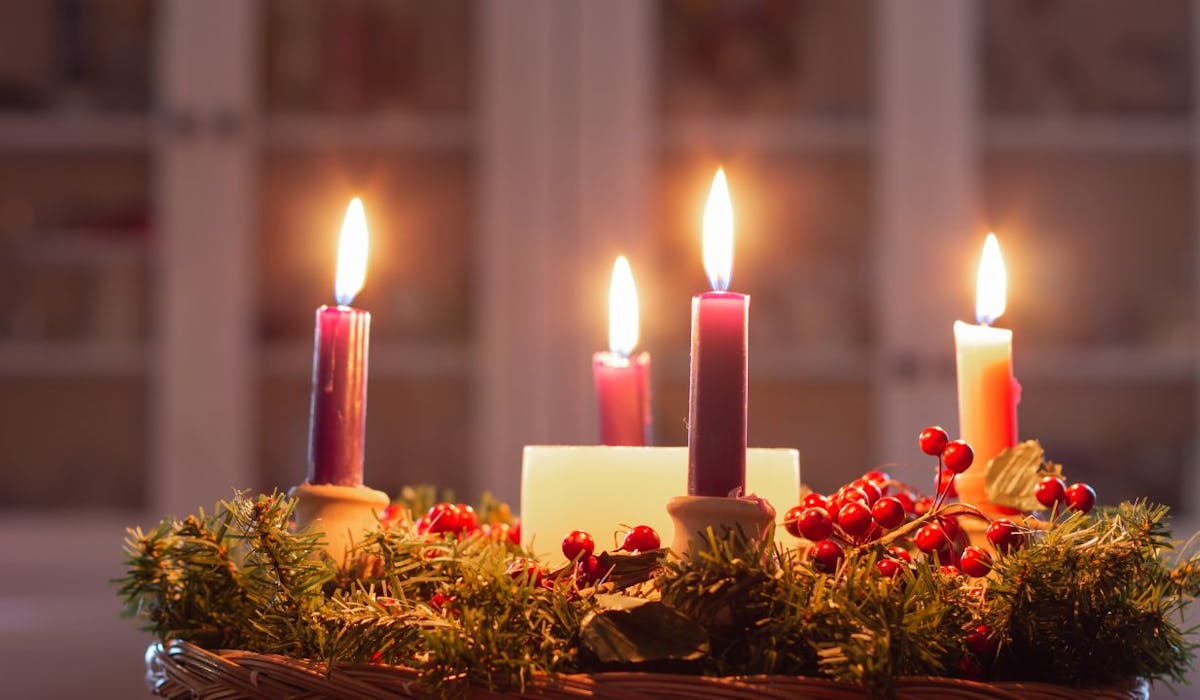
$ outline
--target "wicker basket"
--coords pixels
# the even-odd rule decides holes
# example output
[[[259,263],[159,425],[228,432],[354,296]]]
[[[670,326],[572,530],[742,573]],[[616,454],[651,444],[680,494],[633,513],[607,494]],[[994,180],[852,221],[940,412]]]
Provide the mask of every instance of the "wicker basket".
[[[230,650],[213,653],[181,640],[164,645],[152,644],[146,652],[147,682],[154,693],[167,698],[203,698],[210,699],[261,698],[265,700],[329,698],[371,699],[424,697],[414,672],[401,667],[373,664],[337,665],[330,674],[322,663],[281,656]],[[650,673],[619,672],[535,677],[524,693],[497,693],[475,688],[471,698],[610,698],[625,700],[717,698],[723,700],[756,700],[763,698],[814,700],[857,700],[863,697],[862,688],[815,678],[780,676],[718,677]],[[906,700],[964,699],[969,700],[1146,700],[1149,696],[1148,684],[1139,680],[1121,688],[1081,689],[1038,683],[980,683],[946,678],[906,678],[899,680],[897,697]]]

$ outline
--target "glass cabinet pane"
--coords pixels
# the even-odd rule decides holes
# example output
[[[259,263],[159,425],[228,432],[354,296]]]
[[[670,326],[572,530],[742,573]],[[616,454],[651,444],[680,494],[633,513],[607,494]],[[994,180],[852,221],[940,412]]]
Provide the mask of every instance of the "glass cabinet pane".
[[[1186,115],[1192,107],[1192,3],[1187,0],[1161,0],[1138,4],[1135,11],[1125,0],[1039,0],[981,3],[984,30],[983,99],[985,110],[989,115],[1072,114],[1088,115],[1101,114],[1136,116]]]
[[[662,83],[661,104],[664,112],[671,115],[702,113],[843,115],[866,113],[870,100],[869,4],[864,0],[802,0],[788,3],[775,0],[748,0],[730,3],[717,3],[670,0],[659,4],[658,43]]]

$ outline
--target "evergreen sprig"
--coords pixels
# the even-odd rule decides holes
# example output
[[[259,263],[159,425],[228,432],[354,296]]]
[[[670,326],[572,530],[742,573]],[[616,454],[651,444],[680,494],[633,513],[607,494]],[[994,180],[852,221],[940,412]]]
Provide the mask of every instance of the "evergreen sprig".
[[[850,549],[835,573],[820,573],[796,550],[778,549],[771,538],[749,541],[737,533],[709,534],[708,550],[683,560],[654,553],[604,559],[625,572],[596,587],[576,588],[570,566],[545,578],[509,573],[528,553],[492,538],[420,535],[406,518],[366,535],[346,572],[320,553],[321,537],[289,527],[294,501],[278,494],[253,498],[240,494],[211,512],[163,522],[148,532],[131,530],[126,544],[128,573],[118,583],[127,609],[161,640],[184,639],[210,649],[235,648],[336,662],[385,662],[413,668],[435,695],[464,695],[471,688],[522,689],[533,674],[604,670],[613,666],[613,649],[639,649],[618,666],[715,674],[776,674],[821,676],[859,684],[872,696],[888,696],[896,677],[915,675],[963,676],[968,631],[986,624],[1000,641],[994,658],[984,659],[983,671],[991,680],[1035,680],[1073,685],[1101,685],[1134,678],[1183,680],[1195,648],[1182,628],[1182,609],[1200,590],[1200,556],[1173,554],[1164,507],[1138,502],[1066,518],[1043,531],[1031,532],[1026,547],[998,557],[992,575],[982,580],[949,575],[925,564],[903,569],[894,579],[878,575],[879,544]],[[694,623],[685,640],[657,659],[636,641],[647,619],[669,619],[674,614]],[[580,634],[615,597],[594,595],[617,591],[650,601],[642,615],[605,614],[603,628]],[[602,634],[608,643],[603,662],[587,640]],[[489,511],[503,519],[508,511],[494,503]],[[413,505],[426,498],[412,491]]]
[[[1039,542],[1000,560],[997,566],[998,579],[990,590],[990,600],[1007,634],[997,659],[997,675],[1079,685],[1103,685],[1136,676],[1184,681],[1195,646],[1180,628],[1183,606],[1195,596],[1200,579],[1196,554],[1170,566],[1164,555],[1173,548],[1166,525],[1167,507],[1138,502],[1100,510],[1096,517],[1075,514],[1044,533]]]

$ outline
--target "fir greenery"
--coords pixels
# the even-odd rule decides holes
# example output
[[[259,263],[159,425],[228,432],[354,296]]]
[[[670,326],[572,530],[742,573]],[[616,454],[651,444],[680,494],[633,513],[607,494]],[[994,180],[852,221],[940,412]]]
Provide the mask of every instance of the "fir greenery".
[[[970,653],[965,646],[967,631],[986,623],[999,641],[994,657],[980,660],[988,679],[1035,680],[1074,685],[1101,685],[1136,677],[1182,681],[1194,650],[1182,627],[1182,607],[1200,591],[1200,557],[1172,558],[1165,508],[1141,502],[1070,517],[1032,537],[1023,549],[997,558],[994,574],[983,580],[949,575],[919,564],[890,579],[876,574],[879,544],[852,549],[836,573],[819,573],[796,551],[748,541],[737,533],[710,534],[708,551],[685,561],[660,552],[602,556],[608,579],[597,586],[577,588],[570,566],[541,578],[524,574],[526,552],[487,537],[436,537],[418,534],[409,524],[385,525],[367,536],[350,571],[341,571],[320,552],[320,535],[291,528],[293,501],[281,495],[238,496],[212,510],[128,534],[126,574],[118,583],[128,611],[160,640],[184,639],[210,649],[233,648],[334,662],[382,662],[413,668],[437,695],[464,695],[471,686],[500,690],[522,688],[532,674],[598,671],[615,667],[711,674],[777,674],[821,676],[859,684],[872,696],[886,696],[895,677],[915,675],[960,676]],[[421,507],[436,497],[433,491],[407,490],[405,503]],[[492,523],[510,517],[506,507],[492,501],[486,511]]]

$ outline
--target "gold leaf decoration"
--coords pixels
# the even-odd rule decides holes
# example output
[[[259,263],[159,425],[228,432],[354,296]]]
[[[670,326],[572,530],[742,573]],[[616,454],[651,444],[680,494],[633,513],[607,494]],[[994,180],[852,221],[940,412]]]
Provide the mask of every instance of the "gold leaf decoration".
[[[986,493],[988,500],[995,504],[1025,511],[1043,510],[1044,506],[1035,499],[1034,490],[1037,482],[1046,475],[1061,476],[1061,466],[1045,460],[1044,450],[1037,440],[1028,440],[1006,450],[988,462],[985,469]]]

